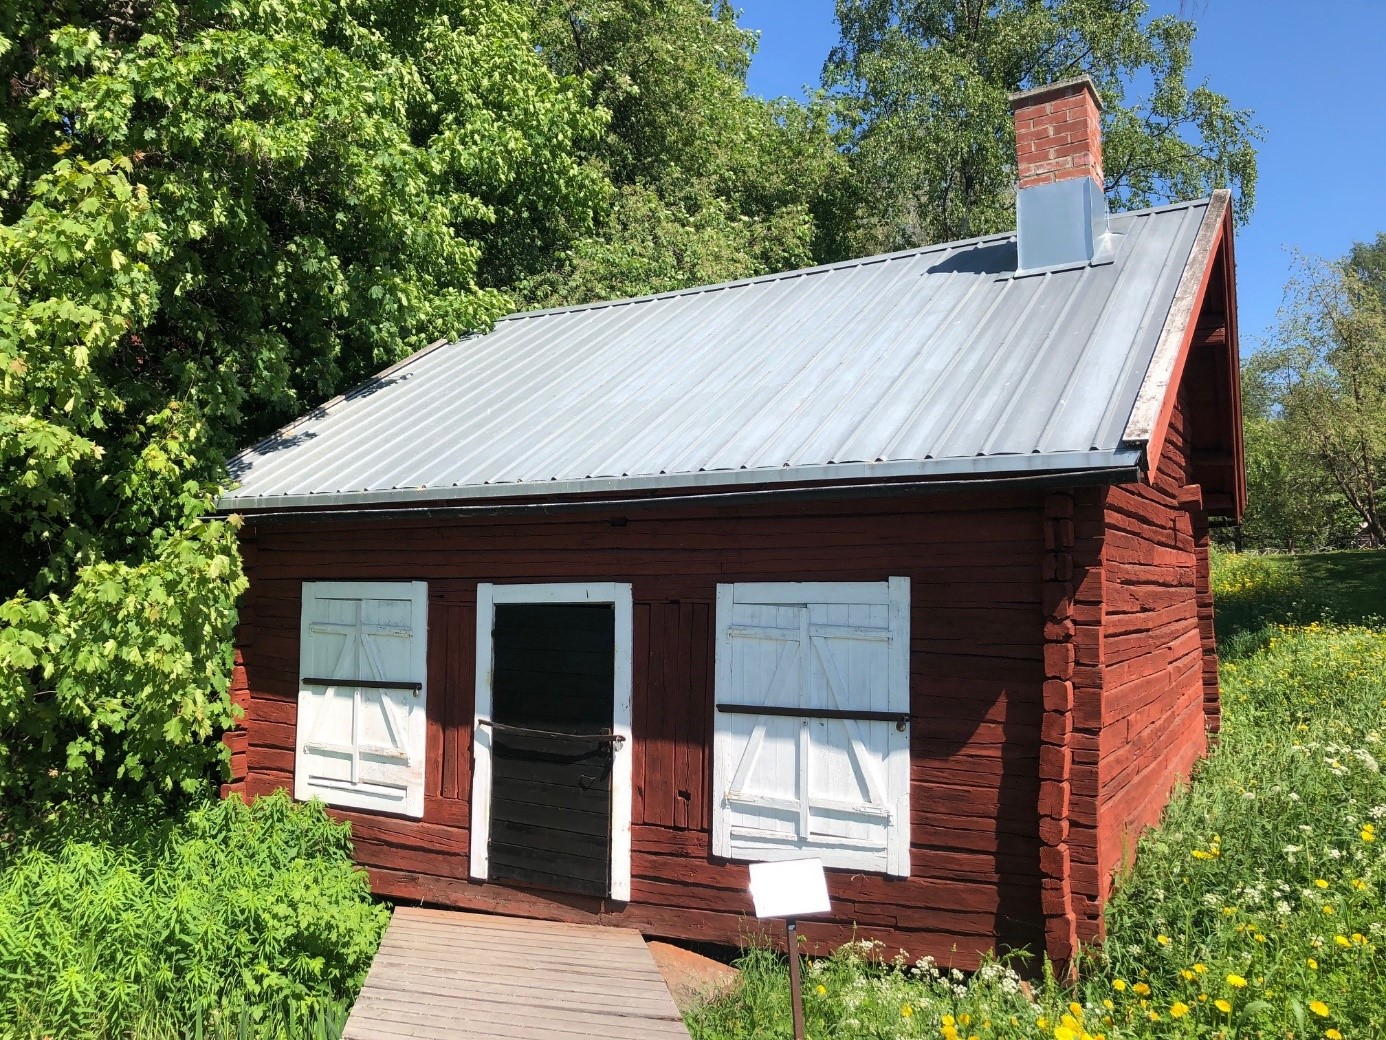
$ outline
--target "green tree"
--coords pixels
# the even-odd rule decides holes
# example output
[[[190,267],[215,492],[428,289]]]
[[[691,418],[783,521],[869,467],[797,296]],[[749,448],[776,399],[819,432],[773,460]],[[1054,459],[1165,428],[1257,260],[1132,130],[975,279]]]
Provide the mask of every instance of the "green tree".
[[[1287,291],[1274,341],[1253,360],[1265,377],[1282,437],[1292,460],[1309,467],[1348,505],[1374,544],[1386,544],[1383,485],[1386,474],[1386,290],[1386,284],[1371,263],[1373,246],[1358,246],[1342,261],[1326,261],[1301,256]]]
[[[849,251],[880,251],[1014,228],[1014,138],[1008,94],[1085,73],[1093,78],[1104,100],[1104,167],[1109,201],[1119,209],[1194,198],[1222,185],[1234,188],[1238,218],[1247,219],[1255,200],[1257,129],[1248,111],[1237,109],[1206,85],[1188,82],[1194,23],[1178,16],[1151,17],[1145,0],[837,0],[841,39],[824,66],[825,83],[840,100],[844,120],[851,127],[855,225],[842,243]]]
[[[1351,545],[1360,522],[1330,479],[1310,457],[1298,450],[1290,434],[1292,430],[1279,413],[1273,372],[1265,371],[1265,355],[1256,355],[1242,365],[1244,431],[1248,508],[1240,526],[1239,545],[1243,548],[1299,550]],[[1219,541],[1232,542],[1222,530]]]
[[[746,95],[746,76],[756,44],[755,34],[739,28],[728,0],[534,0],[536,40],[552,71],[563,77],[581,77],[591,84],[591,104],[612,114],[605,133],[588,152],[614,185],[615,195],[592,233],[576,242],[554,268],[533,274],[524,286],[529,300],[546,305],[643,294],[807,265],[815,259],[820,200],[830,197],[847,169],[832,134],[828,105],[764,100]]]
[[[501,286],[480,277],[481,265],[536,270],[588,229],[609,188],[587,157],[607,118],[580,80],[553,75],[533,48],[529,10],[520,3],[258,0],[249,4],[19,0],[0,9],[0,231],[0,546],[0,800],[0,805],[41,805],[97,786],[128,785],[163,793],[195,788],[218,752],[210,739],[227,721],[228,638],[242,581],[229,525],[202,521],[228,452],[429,341],[483,327],[513,305]]]

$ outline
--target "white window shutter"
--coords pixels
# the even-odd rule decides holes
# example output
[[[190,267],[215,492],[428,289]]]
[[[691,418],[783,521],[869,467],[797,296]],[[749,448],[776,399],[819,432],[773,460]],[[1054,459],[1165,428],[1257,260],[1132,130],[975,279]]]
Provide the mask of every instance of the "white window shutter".
[[[423,582],[304,582],[300,650],[300,685],[295,766],[295,797],[303,801],[315,796],[332,805],[422,817],[423,809],[426,714],[427,583]]]
[[[715,804],[713,852],[727,858],[761,860],[816,855],[829,866],[909,875],[909,731],[896,723],[909,715],[908,578],[877,583],[743,583],[719,586],[714,761]],[[890,715],[882,719],[815,717],[818,711]],[[774,709],[759,715],[754,707]]]

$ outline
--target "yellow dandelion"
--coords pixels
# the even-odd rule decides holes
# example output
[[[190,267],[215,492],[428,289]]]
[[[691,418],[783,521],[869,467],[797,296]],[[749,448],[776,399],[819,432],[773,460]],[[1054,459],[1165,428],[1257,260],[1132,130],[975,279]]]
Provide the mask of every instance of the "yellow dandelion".
[[[1077,1021],[1081,1022],[1083,1017],[1083,1008],[1078,1002],[1071,1002],[1068,1006],[1070,1013]]]
[[[1143,982],[1137,982],[1132,986],[1133,991],[1144,997],[1148,997],[1151,993],[1151,989],[1149,985]]]
[[[1119,992],[1125,991],[1127,987],[1127,983],[1122,979],[1119,978],[1112,981],[1112,988]]]
[[[1323,914],[1332,916],[1335,912],[1335,908],[1331,905],[1326,904],[1322,908]]]
[[[957,1017],[957,1024],[962,1027],[967,1027],[971,1022],[971,1018],[970,1014],[964,1013]]]
[[[1327,889],[1329,886],[1329,882],[1324,879],[1315,879],[1313,883],[1315,887],[1322,889]]]
[[[1170,1016],[1175,1019],[1179,1019],[1188,1014],[1191,1009],[1190,1006],[1182,1002],[1176,1002],[1170,1006]]]
[[[1334,941],[1338,946],[1346,948],[1351,946],[1351,942],[1345,935],[1335,935]]]
[[[1194,972],[1201,975],[1207,971],[1207,967],[1206,964],[1200,963],[1196,963],[1192,966]]]
[[[1359,891],[1364,889],[1368,886],[1364,879],[1353,879],[1351,882],[1351,887],[1355,890]]]
[[[816,995],[823,996],[827,994],[827,990],[826,985],[820,984],[816,986]]]
[[[1169,946],[1172,941],[1170,937],[1163,934],[1157,935],[1157,942],[1163,946]]]
[[[1312,957],[1307,958],[1307,963],[1308,967],[1312,970],[1318,970],[1318,963],[1316,959]]]
[[[1324,1031],[1325,1040],[1343,1040],[1343,1034],[1335,1028],[1330,1028]]]
[[[946,1028],[954,1027],[956,1023],[954,1016],[950,1015],[944,1015],[941,1020],[941,1025]]]
[[[1078,1040],[1078,1034],[1068,1026],[1060,1025],[1054,1028],[1053,1033],[1055,1040]]]
[[[1103,1007],[1109,1010],[1113,1010],[1115,1006],[1113,1001],[1109,998],[1104,998],[1102,1002]]]
[[[1366,937],[1361,933],[1353,933],[1351,939],[1354,944],[1363,945],[1367,943]]]
[[[1232,1010],[1232,1005],[1228,1000],[1220,998],[1214,1002],[1216,1008],[1224,1014],[1230,1014]]]
[[[914,1010],[912,1006],[907,1004],[901,1006],[900,1013],[902,1017],[908,1019],[914,1014]]]
[[[1314,1000],[1309,1002],[1308,1008],[1316,1015],[1320,1017],[1328,1017],[1330,1013],[1330,1009],[1326,1003],[1320,1000]]]
[[[1244,989],[1247,985],[1247,980],[1242,976],[1235,974],[1228,974],[1226,977],[1227,984],[1237,989]]]

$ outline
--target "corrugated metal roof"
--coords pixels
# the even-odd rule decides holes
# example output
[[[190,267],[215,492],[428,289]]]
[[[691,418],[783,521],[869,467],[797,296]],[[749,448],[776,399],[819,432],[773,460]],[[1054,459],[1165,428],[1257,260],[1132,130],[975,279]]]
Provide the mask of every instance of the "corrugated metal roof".
[[[223,510],[305,508],[662,488],[895,478],[1024,474],[1135,465],[1142,446],[1120,440],[1209,203],[1203,201],[1112,216],[1109,238],[1095,263],[1017,274],[1014,233],[644,298],[517,315],[499,321],[491,332],[426,350],[230,460],[237,487],[220,500]]]

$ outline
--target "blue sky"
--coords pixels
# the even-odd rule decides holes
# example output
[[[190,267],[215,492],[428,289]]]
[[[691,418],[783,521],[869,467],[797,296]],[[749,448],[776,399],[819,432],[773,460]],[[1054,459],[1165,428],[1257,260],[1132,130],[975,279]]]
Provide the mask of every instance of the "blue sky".
[[[1290,267],[1289,247],[1331,257],[1342,255],[1352,243],[1386,231],[1386,89],[1380,72],[1386,60],[1386,2],[1379,0],[1195,0],[1184,7],[1200,29],[1194,44],[1194,81],[1205,80],[1239,107],[1251,108],[1263,130],[1256,210],[1236,240],[1242,349],[1247,354],[1273,323]],[[741,25],[761,31],[760,48],[750,72],[750,91],[767,96],[800,95],[805,85],[816,85],[824,58],[837,39],[833,0],[740,0]],[[1151,0],[1154,13],[1178,11],[1178,3]]]

